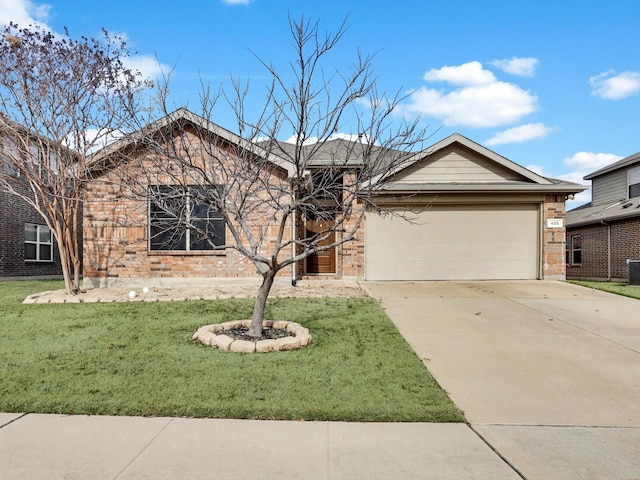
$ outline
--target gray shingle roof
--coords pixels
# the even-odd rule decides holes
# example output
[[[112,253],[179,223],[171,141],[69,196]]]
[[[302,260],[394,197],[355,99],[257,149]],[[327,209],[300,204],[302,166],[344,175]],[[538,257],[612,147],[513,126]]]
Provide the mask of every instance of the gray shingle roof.
[[[573,227],[609,221],[629,219],[630,218],[640,217],[640,198],[634,198],[629,200],[622,200],[609,204],[593,206],[589,203],[567,212],[566,217],[566,221],[567,227]]]

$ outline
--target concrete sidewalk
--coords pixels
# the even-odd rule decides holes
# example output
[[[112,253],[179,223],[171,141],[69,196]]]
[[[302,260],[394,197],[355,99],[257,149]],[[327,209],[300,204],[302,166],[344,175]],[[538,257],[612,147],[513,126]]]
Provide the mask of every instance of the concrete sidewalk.
[[[364,287],[378,300],[406,339],[457,406],[463,410],[472,427],[526,479],[603,479],[640,480],[640,301],[560,282],[542,281],[481,282],[365,282]]]
[[[305,479],[445,479],[458,480],[473,479],[516,480],[522,478],[465,424],[303,422],[89,416],[76,416],[0,414],[0,479],[5,480],[32,479],[104,480],[149,479]]]

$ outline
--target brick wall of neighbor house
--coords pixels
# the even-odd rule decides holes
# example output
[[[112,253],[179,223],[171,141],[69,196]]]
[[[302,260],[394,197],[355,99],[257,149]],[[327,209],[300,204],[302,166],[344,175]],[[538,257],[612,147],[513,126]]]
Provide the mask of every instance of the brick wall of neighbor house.
[[[596,279],[605,280],[609,279],[608,257],[607,253],[608,249],[609,225],[611,229],[611,279],[627,281],[629,277],[629,268],[626,259],[640,260],[640,218],[628,220],[608,222],[608,225],[602,224],[589,225],[572,228],[567,231],[567,245],[570,245],[572,235],[582,235],[582,263],[578,265],[567,264],[567,278],[578,279]]]
[[[175,279],[225,277],[257,277],[258,273],[250,260],[233,250],[198,252],[174,252],[148,251],[148,205],[146,199],[132,197],[125,188],[120,186],[117,174],[111,171],[96,181],[90,183],[85,191],[84,226],[84,281],[94,286],[105,286],[121,283],[131,283],[137,279],[151,279],[150,284],[165,284]],[[275,241],[277,230],[273,228],[268,233],[264,251],[269,252],[269,243]],[[268,212],[256,212],[256,223],[262,218],[270,218]],[[286,278],[292,272],[288,268],[278,273]],[[148,170],[152,168],[151,164],[143,164],[142,168]],[[135,172],[128,166],[130,175],[135,176]],[[141,174],[136,178],[144,179],[145,175]],[[281,255],[291,255],[286,250]]]
[[[565,224],[565,204],[564,195],[547,195],[543,207],[543,229],[542,234],[543,278],[549,280],[564,280],[566,275],[565,254],[566,229]],[[549,228],[546,220],[557,219],[562,220],[562,228]]]
[[[44,220],[31,206],[19,197],[5,192],[0,192],[0,277],[27,276],[60,276],[62,273],[59,254],[55,240],[54,241],[53,262],[26,262],[24,258],[25,222],[40,225],[45,225]]]

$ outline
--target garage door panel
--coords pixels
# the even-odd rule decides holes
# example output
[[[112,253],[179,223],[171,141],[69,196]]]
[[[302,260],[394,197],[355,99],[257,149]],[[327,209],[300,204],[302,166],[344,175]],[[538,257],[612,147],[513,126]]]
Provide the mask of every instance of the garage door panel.
[[[435,206],[418,214],[412,213],[413,224],[398,217],[371,215],[366,218],[366,278],[373,280],[506,279],[535,279],[538,274],[538,208],[536,204],[502,206],[497,205]]]
[[[473,272],[481,271],[481,278],[474,277],[470,278],[470,270],[468,262],[463,261],[443,262],[432,262],[426,267],[415,262],[399,262],[392,265],[379,263],[371,266],[373,279],[367,276],[368,280],[411,280],[415,281],[426,280],[490,280],[521,279],[521,271],[530,269],[530,262],[517,260],[502,262],[498,268],[494,262],[488,261],[475,263]],[[378,275],[377,279],[374,275]]]

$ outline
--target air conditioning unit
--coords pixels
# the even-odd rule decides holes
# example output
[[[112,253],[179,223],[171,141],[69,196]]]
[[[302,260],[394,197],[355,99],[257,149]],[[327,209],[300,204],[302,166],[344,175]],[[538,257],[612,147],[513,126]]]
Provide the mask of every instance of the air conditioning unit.
[[[640,261],[628,261],[629,269],[629,285],[640,286]]]

